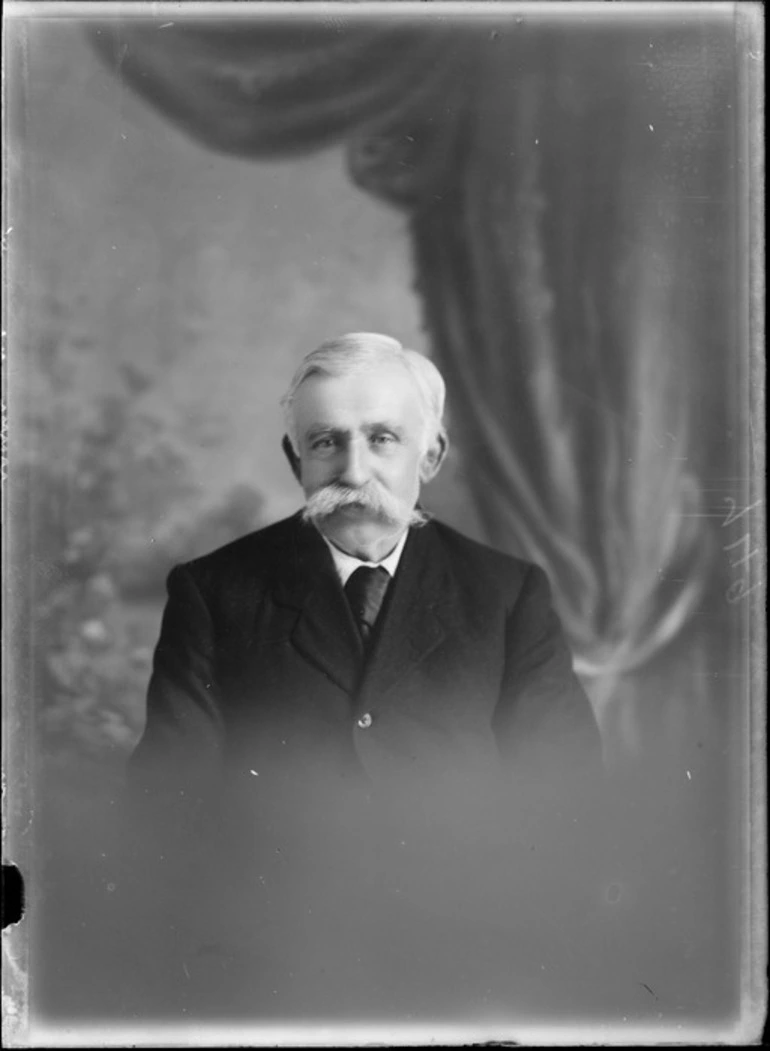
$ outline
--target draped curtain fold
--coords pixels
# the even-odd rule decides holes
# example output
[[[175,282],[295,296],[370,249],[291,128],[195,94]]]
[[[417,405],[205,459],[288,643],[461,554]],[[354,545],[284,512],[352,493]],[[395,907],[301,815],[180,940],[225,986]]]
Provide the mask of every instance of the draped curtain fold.
[[[125,81],[181,128],[212,149],[247,157],[286,156],[329,146],[373,121],[395,121],[424,105],[437,105],[452,70],[450,30],[427,31],[392,21],[356,24],[261,19],[257,24],[189,23],[170,25],[124,23],[92,26],[88,34],[97,51]]]
[[[491,542],[546,568],[582,674],[598,681],[597,704],[610,700],[619,677],[641,666],[684,630],[708,586],[714,540],[701,508],[700,433],[693,430],[692,410],[699,405],[694,373],[704,345],[714,346],[709,296],[715,285],[713,208],[726,200],[725,175],[709,139],[729,81],[729,50],[698,32],[666,30],[658,37],[624,29],[547,26],[512,18],[466,25],[390,19],[349,19],[162,25],[131,21],[90,27],[92,44],[125,81],[180,127],[211,148],[250,157],[284,156],[346,141],[350,175],[359,186],[408,211],[418,289],[433,355],[447,378],[452,422],[470,462],[469,484]]]

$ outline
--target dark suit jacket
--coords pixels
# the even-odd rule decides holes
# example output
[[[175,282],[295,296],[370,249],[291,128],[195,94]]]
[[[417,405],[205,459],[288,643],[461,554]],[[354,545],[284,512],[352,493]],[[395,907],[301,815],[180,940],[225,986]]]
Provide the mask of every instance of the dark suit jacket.
[[[132,759],[133,773],[148,784],[186,783],[193,794],[223,770],[244,784],[316,771],[335,778],[362,778],[371,784],[394,788],[448,771],[535,768],[549,755],[563,766],[598,762],[599,737],[589,702],[571,670],[571,657],[552,606],[546,576],[539,568],[482,546],[437,521],[411,531],[377,623],[371,654],[364,664],[361,643],[328,549],[317,531],[296,515],[172,570],[148,698],[146,731]]]
[[[397,977],[406,1003],[415,990],[425,997],[425,974],[434,973],[437,989],[455,990],[446,960],[472,961],[485,991],[495,975],[506,984],[514,948],[523,961],[535,957],[528,917],[550,945],[563,942],[579,884],[590,889],[591,878],[577,875],[580,855],[593,850],[586,823],[563,811],[576,794],[561,773],[600,767],[599,737],[589,702],[571,671],[571,661],[541,569],[478,545],[437,521],[411,531],[379,617],[368,662],[327,547],[317,531],[296,515],[173,570],[148,697],[146,730],[129,766],[157,834],[148,835],[145,808],[135,827],[140,845],[127,882],[137,884],[135,916],[150,930],[148,959],[166,961],[150,984],[197,1011],[204,1001],[256,1008],[328,1011],[337,998],[373,996],[371,1011],[381,1015]],[[210,818],[204,836],[189,813]],[[458,990],[476,988],[461,967]],[[465,950],[448,948],[450,933]],[[550,886],[564,872],[567,885]]]

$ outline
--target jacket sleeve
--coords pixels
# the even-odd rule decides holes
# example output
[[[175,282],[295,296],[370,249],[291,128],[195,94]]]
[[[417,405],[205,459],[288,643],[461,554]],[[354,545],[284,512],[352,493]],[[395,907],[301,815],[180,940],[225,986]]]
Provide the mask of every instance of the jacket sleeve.
[[[155,801],[186,803],[195,809],[206,798],[221,769],[223,742],[222,718],[215,672],[213,627],[210,613],[189,569],[179,565],[170,572],[167,582],[168,600],[165,608],[148,691],[144,734],[129,761],[128,780],[132,795],[148,797]]]
[[[144,734],[128,762],[125,787],[116,815],[120,830],[119,868],[114,881],[120,892],[120,903],[116,905],[116,921],[125,925],[118,936],[149,961],[146,981],[143,977],[131,994],[152,1002],[159,988],[172,1016],[185,994],[184,962],[198,942],[197,917],[211,857],[216,857],[215,831],[218,823],[223,747],[223,730],[215,672],[213,623],[209,610],[189,568],[184,566],[173,568],[166,583],[168,592],[148,690]]]
[[[495,730],[501,752],[512,766],[537,771],[547,765],[550,777],[559,771],[601,770],[601,740],[591,705],[572,668],[572,657],[552,602],[548,580],[542,569],[532,565],[526,575],[517,601],[509,616],[506,631],[506,657],[501,693],[495,717]]]

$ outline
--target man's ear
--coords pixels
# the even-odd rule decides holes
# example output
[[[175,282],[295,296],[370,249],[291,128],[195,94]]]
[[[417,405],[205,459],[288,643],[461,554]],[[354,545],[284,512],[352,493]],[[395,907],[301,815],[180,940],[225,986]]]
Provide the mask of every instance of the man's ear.
[[[435,437],[428,450],[424,455],[420,470],[421,481],[424,483],[430,482],[438,473],[444,461],[448,451],[448,440],[445,434],[439,433]]]
[[[289,463],[290,468],[296,480],[301,483],[301,475],[300,460],[296,453],[288,435],[284,435],[281,443],[283,451]]]

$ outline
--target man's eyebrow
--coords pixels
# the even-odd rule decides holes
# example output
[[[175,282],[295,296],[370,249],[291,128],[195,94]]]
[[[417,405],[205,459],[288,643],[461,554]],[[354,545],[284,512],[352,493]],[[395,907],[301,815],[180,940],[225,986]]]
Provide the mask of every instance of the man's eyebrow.
[[[305,437],[309,440],[322,435],[326,436],[343,437],[350,432],[346,431],[348,430],[323,423],[317,423],[310,426],[305,432]]]
[[[405,429],[400,425],[387,421],[381,421],[368,424],[364,428],[367,434],[378,433],[384,431],[389,431],[400,437],[405,434]]]

